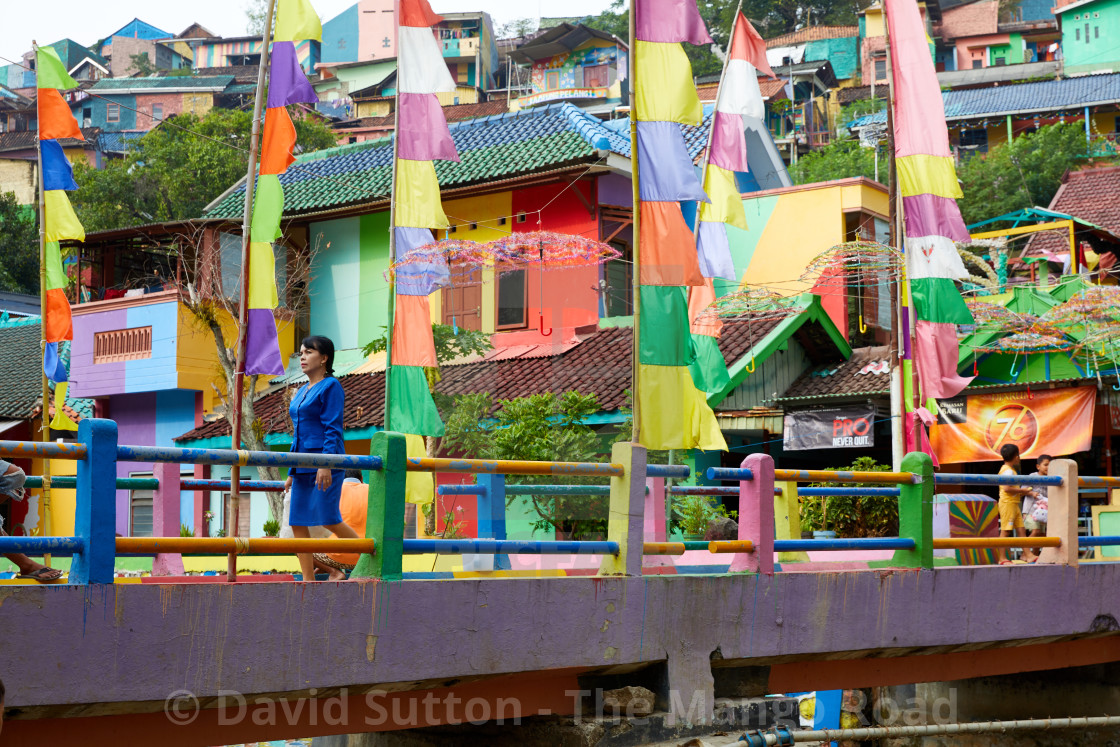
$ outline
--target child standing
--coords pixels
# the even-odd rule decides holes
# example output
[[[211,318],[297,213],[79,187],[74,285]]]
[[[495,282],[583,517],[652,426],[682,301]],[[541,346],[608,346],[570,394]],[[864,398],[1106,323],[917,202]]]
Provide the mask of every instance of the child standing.
[[[1031,492],[1028,488],[1011,485],[1000,485],[998,507],[1000,519],[1000,537],[1024,536],[1025,532],[1023,518],[1020,504],[1024,496]],[[1004,444],[999,451],[1004,463],[1000,470],[999,475],[1018,475],[1020,464],[1020,450],[1015,444]],[[1004,548],[997,548],[997,556],[1000,565],[1006,565],[1011,563]],[[1024,549],[1022,559],[1030,563],[1038,559],[1030,549]]]

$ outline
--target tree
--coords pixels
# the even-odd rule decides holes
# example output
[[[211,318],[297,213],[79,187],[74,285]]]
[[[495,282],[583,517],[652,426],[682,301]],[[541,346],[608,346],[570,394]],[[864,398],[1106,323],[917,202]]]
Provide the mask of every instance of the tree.
[[[601,460],[605,450],[601,436],[583,421],[600,409],[595,395],[570,391],[560,395],[544,393],[500,402],[495,413],[490,393],[482,392],[456,397],[446,417],[446,434],[443,440],[443,448],[468,458],[587,462]],[[552,528],[575,539],[601,538],[606,534],[609,500],[607,496],[565,496],[545,497],[533,496],[531,502],[540,519],[533,528],[538,530]],[[563,483],[578,484],[602,484],[602,480],[588,477],[559,479],[553,476],[523,476],[518,481],[525,484]]]
[[[249,0],[245,6],[246,24],[246,33],[251,36],[259,36],[263,35],[265,22],[267,15],[267,7],[269,0]]]
[[[538,29],[538,21],[533,18],[519,18],[510,21],[502,25],[498,31],[498,36],[505,39],[522,38]]]
[[[152,63],[147,52],[140,52],[142,53],[129,55],[132,64],[130,65],[129,70],[133,71],[140,76],[149,76],[155,74],[157,70],[156,66]]]
[[[203,226],[195,226],[187,230],[177,247],[184,270],[184,279],[179,289],[179,299],[199,328],[210,333],[215,344],[216,359],[222,374],[221,380],[224,388],[211,384],[222,405],[222,413],[232,432],[234,415],[232,395],[236,390],[237,335],[227,336],[227,329],[236,331],[237,326],[229,321],[238,319],[239,311],[238,289],[224,287],[220,250],[206,245]],[[318,250],[318,246],[309,246],[306,251],[288,250],[284,267],[284,282],[278,286],[278,296],[286,305],[282,313],[299,318],[306,315],[308,308],[308,278]],[[245,450],[270,451],[264,437],[271,429],[256,415],[255,404],[268,390],[258,390],[258,375],[243,376],[242,419],[242,438]],[[283,515],[283,494],[270,491],[267,495],[273,519],[280,520]],[[259,480],[279,480],[278,467],[262,466],[257,468]],[[292,245],[283,236],[276,243]]]
[[[39,264],[38,216],[34,208],[20,205],[14,192],[0,192],[0,290],[34,295],[39,293]]]
[[[81,161],[75,163],[75,176],[80,189],[71,196],[77,214],[88,232],[137,224],[196,218],[203,214],[205,206],[245,175],[252,117],[249,112],[214,108],[201,118],[194,114],[181,114],[165,122],[140,138],[125,158],[108,161],[103,169],[97,170]],[[316,119],[296,116],[297,152],[310,152],[335,145],[337,141],[328,128]]]
[[[958,169],[958,176],[965,196],[958,200],[965,223],[970,224],[1028,207],[1048,205],[1060,186],[1064,175],[1086,157],[1088,149],[1083,125],[1076,123],[1046,125],[1034,133],[1021,135],[1010,143],[998,145],[985,155],[975,155],[965,160]]]
[[[793,180],[796,184],[803,184],[862,176],[869,178],[875,178],[875,149],[863,147],[854,137],[841,140],[837,140],[824,147],[813,151],[801,157],[790,169]],[[878,150],[879,166],[879,181],[886,182],[889,165],[888,147],[886,143],[880,143]]]

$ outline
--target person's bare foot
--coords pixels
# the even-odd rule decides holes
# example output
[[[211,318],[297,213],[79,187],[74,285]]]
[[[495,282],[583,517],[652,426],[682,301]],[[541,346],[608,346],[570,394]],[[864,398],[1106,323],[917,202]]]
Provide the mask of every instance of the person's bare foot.
[[[328,575],[328,581],[344,581],[348,579],[346,573],[339,569],[332,568]]]

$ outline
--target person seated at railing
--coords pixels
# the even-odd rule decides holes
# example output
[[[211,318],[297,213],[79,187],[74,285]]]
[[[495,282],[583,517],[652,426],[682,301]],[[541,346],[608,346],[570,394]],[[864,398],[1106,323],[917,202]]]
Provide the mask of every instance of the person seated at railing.
[[[309,380],[293,397],[289,411],[293,424],[292,452],[345,455],[343,435],[344,392],[340,383],[333,375],[335,348],[331,339],[320,336],[309,336],[302,341],[300,351],[300,367]],[[341,538],[359,538],[358,534],[344,522],[340,510],[343,470],[304,468],[290,468],[285,488],[290,491],[289,523],[296,538],[310,538],[309,527],[324,526]],[[298,557],[304,580],[313,581],[315,570],[312,553],[299,553]]]
[[[1047,536],[1048,506],[1048,486],[1035,486],[1023,501],[1022,513],[1024,518],[1024,525],[1030,537]],[[1049,475],[1049,467],[1052,460],[1051,455],[1043,454],[1036,459],[1036,471],[1031,475],[1044,476]]]
[[[1024,537],[1026,533],[1020,504],[1023,497],[1032,491],[1029,488],[1011,485],[1000,485],[998,507],[1000,522],[1000,537]],[[1018,475],[1020,466],[1020,450],[1015,444],[1004,444],[999,451],[1004,462],[1000,470],[999,475]],[[1004,548],[996,548],[998,563],[1003,566],[1013,562],[1008,558]],[[1037,556],[1028,548],[1024,548],[1021,559],[1027,562],[1036,562]]]
[[[368,486],[362,482],[362,471],[357,469],[346,470],[341,492],[340,511],[344,522],[360,537],[365,538],[368,503]],[[360,553],[339,553],[314,553],[313,558],[317,571],[328,573],[328,581],[344,581],[360,559]],[[331,538],[337,538],[332,533]]]
[[[16,501],[23,501],[25,497],[25,491],[24,486],[26,478],[24,471],[17,466],[0,459],[0,505],[10,499]],[[48,567],[32,560],[24,554],[12,553],[4,556],[19,568],[18,578],[47,582],[57,581],[62,575],[62,571]],[[0,536],[9,536],[3,529],[3,520],[0,516]]]

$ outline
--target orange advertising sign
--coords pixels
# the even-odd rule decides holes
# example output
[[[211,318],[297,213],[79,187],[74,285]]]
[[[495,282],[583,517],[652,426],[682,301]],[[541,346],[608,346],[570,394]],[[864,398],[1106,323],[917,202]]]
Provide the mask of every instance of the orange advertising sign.
[[[1032,398],[1027,392],[1003,392],[971,395],[940,401],[938,422],[930,428],[930,441],[940,463],[957,463],[977,461],[1000,461],[999,449],[1006,443],[1016,444],[1024,458],[1033,458],[1040,454],[1066,455],[1090,449],[1093,426],[1093,416],[1097,391],[1095,386],[1035,391]]]

